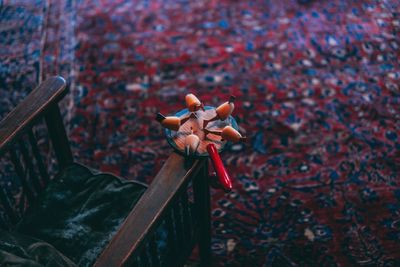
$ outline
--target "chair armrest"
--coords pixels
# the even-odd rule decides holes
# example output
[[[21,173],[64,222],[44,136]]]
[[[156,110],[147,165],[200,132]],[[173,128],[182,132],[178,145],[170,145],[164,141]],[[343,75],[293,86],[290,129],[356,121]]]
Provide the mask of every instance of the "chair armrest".
[[[161,217],[164,210],[166,209],[173,198],[187,181],[196,175],[203,165],[204,160],[196,160],[187,171],[184,167],[185,159],[174,152],[167,160],[149,187],[130,213],[121,227],[96,262],[94,266],[100,267],[117,266],[122,266],[126,264],[130,256],[138,247],[141,241],[145,238],[146,234],[152,231]]]
[[[36,88],[20,103],[0,122],[0,153],[4,150],[13,139],[28,125],[54,104],[58,102],[67,92],[66,86],[66,82],[61,76],[56,76],[48,79],[42,83]]]

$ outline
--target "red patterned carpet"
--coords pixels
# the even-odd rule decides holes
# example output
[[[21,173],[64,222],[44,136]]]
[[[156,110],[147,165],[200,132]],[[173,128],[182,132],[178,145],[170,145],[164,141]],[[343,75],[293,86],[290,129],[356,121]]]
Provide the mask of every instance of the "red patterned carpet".
[[[231,145],[222,157],[234,179],[234,190],[229,195],[219,191],[212,191],[213,245],[214,265],[219,266],[400,266],[400,139],[400,3],[396,1],[227,1],[81,1],[67,7],[64,16],[68,16],[60,26],[74,24],[76,47],[57,52],[48,48],[49,55],[38,54],[37,58],[50,61],[55,53],[70,65],[63,65],[62,73],[72,68],[72,93],[67,104],[67,120],[76,158],[86,164],[130,178],[150,182],[172,150],[168,145],[154,116],[159,111],[168,115],[180,109],[186,93],[194,92],[208,105],[218,105],[231,94],[238,96],[234,115],[249,140],[246,144]],[[16,82],[3,78],[11,67],[6,61],[1,74],[1,93],[14,95],[14,91],[5,88],[17,88],[22,77],[13,77]],[[50,40],[72,41],[62,37],[69,31],[59,30],[57,34],[48,34]],[[14,38],[7,35],[2,44]],[[7,55],[1,50],[2,62]],[[46,73],[57,72],[56,68]]]

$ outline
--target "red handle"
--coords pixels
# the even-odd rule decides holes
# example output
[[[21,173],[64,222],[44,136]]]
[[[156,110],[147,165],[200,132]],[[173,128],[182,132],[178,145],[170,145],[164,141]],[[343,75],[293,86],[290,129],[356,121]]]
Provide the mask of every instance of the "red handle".
[[[208,144],[207,146],[207,150],[210,156],[211,160],[212,163],[218,178],[219,182],[222,186],[226,192],[227,192],[231,191],[232,187],[232,183],[230,178],[226,170],[220,157],[217,149],[215,145],[213,144]]]

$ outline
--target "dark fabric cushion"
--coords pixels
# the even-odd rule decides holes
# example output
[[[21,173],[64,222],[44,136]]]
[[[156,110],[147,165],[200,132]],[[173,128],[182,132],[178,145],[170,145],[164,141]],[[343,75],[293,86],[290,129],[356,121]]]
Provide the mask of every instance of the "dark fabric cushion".
[[[17,228],[19,232],[41,239],[51,244],[80,266],[87,266],[93,263],[119,228],[121,224],[146,189],[146,186],[136,182],[124,180],[109,174],[94,174],[87,168],[81,165],[73,164],[67,168],[56,178],[50,183],[45,192],[29,210]]]
[[[39,240],[13,232],[11,233],[0,230],[0,266],[4,267],[11,266],[39,267],[42,266],[65,267],[77,267],[73,262],[58,251],[51,245],[43,241]]]

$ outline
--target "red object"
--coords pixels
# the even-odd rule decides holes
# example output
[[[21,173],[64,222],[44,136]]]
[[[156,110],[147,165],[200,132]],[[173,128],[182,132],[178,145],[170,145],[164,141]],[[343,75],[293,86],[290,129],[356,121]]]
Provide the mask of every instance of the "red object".
[[[219,155],[218,151],[214,144],[208,144],[207,146],[207,150],[211,159],[214,168],[220,184],[223,188],[225,192],[230,192],[232,188],[232,183],[230,178]]]

